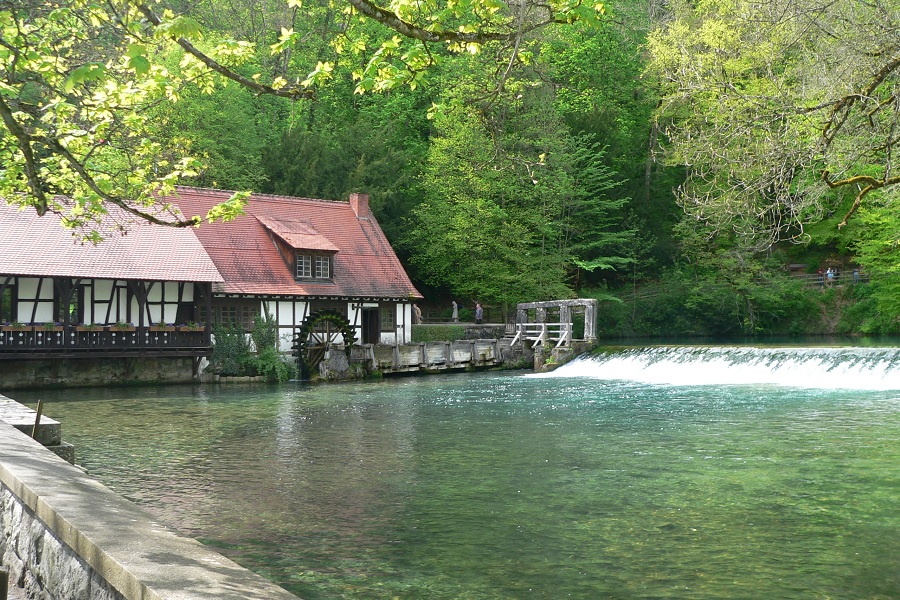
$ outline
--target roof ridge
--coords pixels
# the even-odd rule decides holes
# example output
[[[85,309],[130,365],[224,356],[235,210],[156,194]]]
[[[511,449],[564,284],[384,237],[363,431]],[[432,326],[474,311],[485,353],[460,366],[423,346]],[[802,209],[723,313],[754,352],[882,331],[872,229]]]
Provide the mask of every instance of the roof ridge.
[[[314,198],[293,196],[277,194],[268,194],[256,192],[251,192],[250,197],[255,200],[273,200],[293,202],[298,200],[322,203],[332,203],[345,204],[349,206],[349,200],[327,199]],[[200,187],[179,185],[175,188],[203,192],[217,192],[233,194],[237,191],[217,188]]]

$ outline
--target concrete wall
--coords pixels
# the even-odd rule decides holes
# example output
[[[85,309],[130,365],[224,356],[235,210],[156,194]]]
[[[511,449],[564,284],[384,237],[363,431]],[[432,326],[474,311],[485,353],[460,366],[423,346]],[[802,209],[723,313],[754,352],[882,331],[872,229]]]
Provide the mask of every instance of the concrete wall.
[[[90,358],[82,358],[47,360],[0,360],[0,389],[5,390],[64,386],[69,387],[84,386],[113,385],[127,383],[191,383],[193,380],[192,358],[108,358],[94,356]]]
[[[122,498],[6,423],[0,421],[0,565],[10,570],[10,585],[20,589],[20,595],[47,600],[242,600],[250,599],[296,600],[295,596],[192,540],[178,536],[142,509]]]

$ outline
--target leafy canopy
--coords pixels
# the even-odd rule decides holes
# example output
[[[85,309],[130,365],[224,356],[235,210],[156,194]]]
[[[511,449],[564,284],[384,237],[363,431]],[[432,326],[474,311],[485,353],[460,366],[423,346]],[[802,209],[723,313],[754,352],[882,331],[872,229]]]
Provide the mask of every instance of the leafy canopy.
[[[100,238],[95,223],[115,204],[137,218],[168,225],[193,226],[204,220],[231,219],[241,212],[246,192],[204,215],[181,215],[158,200],[171,194],[177,182],[196,175],[201,166],[187,139],[168,135],[162,143],[155,120],[162,106],[175,102],[190,89],[211,92],[226,79],[259,94],[294,100],[315,98],[317,89],[330,81],[339,60],[353,65],[357,92],[382,91],[401,85],[418,86],[425,71],[447,53],[478,52],[488,47],[503,64],[516,65],[523,41],[549,25],[577,22],[597,23],[604,5],[580,0],[525,1],[508,4],[500,0],[395,0],[383,6],[371,0],[338,0],[321,3],[288,0],[284,8],[296,21],[322,24],[315,33],[283,26],[263,49],[259,42],[211,33],[202,21],[160,1],[24,0],[0,0],[0,195],[8,202],[61,214],[67,226],[84,228],[86,237]],[[319,58],[304,51],[312,33],[324,40]],[[390,35],[372,35],[372,22],[388,30]],[[260,69],[264,52],[279,58]],[[183,57],[175,68],[169,60],[177,51]]]
[[[688,179],[679,191],[681,205],[693,217],[756,239],[760,247],[781,239],[804,240],[804,225],[819,219],[842,202],[845,189],[855,197],[841,224],[844,225],[868,195],[900,182],[891,165],[900,108],[900,6],[891,0],[846,0],[838,3],[815,0],[774,0],[766,3],[741,0],[705,0],[674,3],[673,18],[649,38],[650,71],[660,79],[664,97],[658,114],[670,139],[669,161],[689,168]]]

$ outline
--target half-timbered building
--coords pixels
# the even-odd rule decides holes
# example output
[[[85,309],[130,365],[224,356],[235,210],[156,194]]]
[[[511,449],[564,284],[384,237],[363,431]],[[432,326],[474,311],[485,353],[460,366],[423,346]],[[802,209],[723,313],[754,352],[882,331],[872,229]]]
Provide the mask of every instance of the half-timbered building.
[[[62,226],[57,216],[50,214],[40,217],[33,208],[19,209],[0,202],[0,362],[28,360],[45,360],[59,370],[58,359],[74,359],[73,374],[87,365],[79,359],[116,358],[192,358],[195,373],[202,357],[211,354],[210,329],[186,326],[198,321],[203,306],[211,307],[214,284],[221,285],[222,277],[192,230],[155,226],[142,221],[135,221],[111,206],[106,222],[108,237],[101,243],[92,245]],[[126,226],[127,236],[113,231]],[[47,380],[58,379],[47,372]]]
[[[366,194],[351,194],[348,202],[253,194],[248,201],[244,215],[231,222],[202,225],[195,233],[223,277],[224,282],[214,287],[212,321],[238,321],[249,329],[255,316],[268,312],[278,321],[282,350],[288,350],[297,336],[328,335],[325,330],[335,325],[352,333],[352,338],[363,344],[402,344],[411,340],[412,304],[421,296],[412,283],[370,210]],[[211,207],[228,199],[231,192],[209,189],[179,188],[175,202],[186,216],[204,215]]]
[[[412,304],[420,297],[370,211],[366,194],[353,194],[348,202],[253,194],[243,215],[228,223],[207,223],[194,230],[152,225],[110,209],[105,240],[95,245],[84,241],[63,227],[55,215],[38,216],[31,207],[23,210],[0,203],[0,380],[13,361],[88,359],[192,358],[193,374],[197,374],[201,359],[211,353],[213,323],[237,323],[249,332],[257,316],[271,315],[278,324],[281,351],[288,351],[297,341],[326,348],[333,344],[402,344],[411,340]],[[205,215],[211,207],[228,199],[232,192],[182,187],[169,201],[186,216]],[[48,381],[65,383],[65,377],[51,376]]]

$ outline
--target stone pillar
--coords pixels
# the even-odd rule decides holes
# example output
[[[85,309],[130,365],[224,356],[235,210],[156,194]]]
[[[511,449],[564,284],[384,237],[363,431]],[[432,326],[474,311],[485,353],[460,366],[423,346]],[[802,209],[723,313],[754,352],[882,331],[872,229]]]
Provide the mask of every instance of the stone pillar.
[[[585,301],[585,326],[584,337],[587,342],[595,342],[597,338],[597,333],[598,303],[596,299],[590,299]]]
[[[559,320],[561,324],[567,324],[568,329],[571,333],[572,329],[572,313],[571,306],[566,304],[562,304],[559,309]]]

